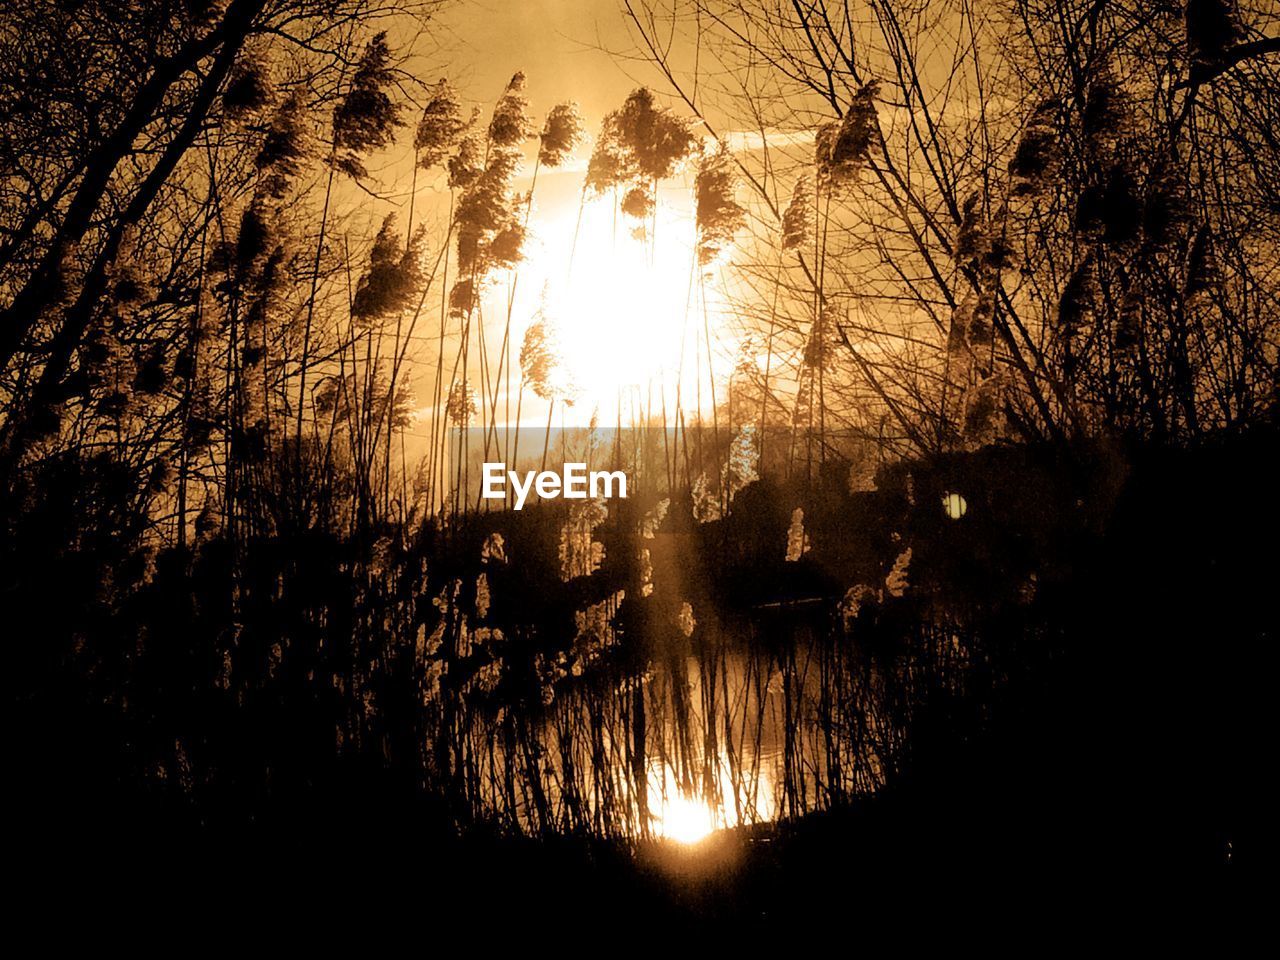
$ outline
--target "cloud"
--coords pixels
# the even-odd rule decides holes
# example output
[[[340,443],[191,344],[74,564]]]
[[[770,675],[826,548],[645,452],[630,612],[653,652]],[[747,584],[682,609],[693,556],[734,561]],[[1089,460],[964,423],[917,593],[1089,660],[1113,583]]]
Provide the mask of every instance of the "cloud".
[[[774,128],[767,128],[763,130],[728,131],[721,136],[726,145],[732,152],[742,152],[760,150],[767,146],[774,149],[779,148],[810,145],[815,141],[815,130],[782,130]]]

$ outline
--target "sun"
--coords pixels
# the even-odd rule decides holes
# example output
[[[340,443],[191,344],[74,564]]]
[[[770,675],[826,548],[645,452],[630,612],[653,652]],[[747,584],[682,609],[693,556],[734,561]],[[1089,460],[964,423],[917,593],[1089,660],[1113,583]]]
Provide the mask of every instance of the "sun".
[[[693,410],[700,396],[705,407],[710,404],[709,371],[721,378],[731,366],[723,350],[716,285],[701,279],[693,264],[695,235],[690,198],[679,192],[670,197],[664,192],[646,238],[632,236],[632,222],[614,212],[608,198],[589,199],[581,209],[564,207],[540,219],[527,270],[530,282],[523,281],[518,314],[532,318],[542,296],[557,329],[559,351],[566,377],[578,391],[571,418],[585,423],[594,413],[601,423],[611,423],[622,405],[624,423],[638,407],[660,410],[664,396],[668,415],[674,414],[677,383],[685,411]],[[704,298],[709,324],[703,328]]]

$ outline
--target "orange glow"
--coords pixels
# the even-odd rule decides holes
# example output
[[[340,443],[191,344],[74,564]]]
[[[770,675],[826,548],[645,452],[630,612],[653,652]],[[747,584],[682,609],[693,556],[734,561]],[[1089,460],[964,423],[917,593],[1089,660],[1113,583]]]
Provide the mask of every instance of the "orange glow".
[[[695,844],[703,839],[717,828],[716,817],[708,805],[677,792],[662,802],[657,815],[657,832],[660,836],[685,844]]]
[[[567,417],[576,425],[585,425],[594,412],[602,423],[614,422],[621,402],[624,422],[651,404],[656,414],[665,392],[668,415],[674,413],[677,383],[681,384],[681,408],[695,409],[699,376],[703,406],[709,406],[708,361],[701,300],[703,288],[709,304],[710,339],[715,351],[709,367],[718,378],[727,375],[731,363],[723,342],[715,282],[700,283],[692,267],[694,236],[691,198],[685,189],[661,191],[653,239],[632,237],[633,222],[618,214],[615,220],[610,196],[587,200],[579,225],[577,204],[560,206],[535,218],[535,241],[530,245],[528,262],[522,267],[514,337],[519,345],[546,289],[548,312],[555,321],[562,363],[579,396]],[[530,423],[539,423],[539,413],[528,410]]]
[[[718,796],[689,795],[679,785],[679,781],[671,767],[665,764],[659,769],[651,768],[648,787],[648,803],[653,833],[659,837],[686,845],[697,844],[715,831],[772,819],[775,815],[771,775],[762,769],[752,784],[740,784],[735,792],[734,781],[726,756],[719,757]]]

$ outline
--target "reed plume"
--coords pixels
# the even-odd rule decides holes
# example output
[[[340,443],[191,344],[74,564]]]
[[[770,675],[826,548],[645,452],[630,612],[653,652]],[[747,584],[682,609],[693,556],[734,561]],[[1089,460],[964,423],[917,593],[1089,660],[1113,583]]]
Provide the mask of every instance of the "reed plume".
[[[347,93],[335,108],[333,120],[334,151],[333,162],[337,169],[358,180],[367,177],[368,173],[363,163],[364,155],[393,143],[396,129],[404,124],[401,118],[402,106],[392,101],[387,91],[396,81],[390,65],[390,53],[385,32],[380,32],[368,43],[354,74]]]
[[[427,102],[415,133],[414,147],[417,152],[417,164],[421,169],[429,170],[442,165],[458,146],[465,133],[474,123],[474,114],[470,120],[463,119],[461,104],[453,87],[448,80],[441,78]]]
[[[539,164],[551,168],[556,168],[562,165],[572,151],[586,136],[581,115],[577,103],[566,102],[553,106],[548,113],[541,133],[538,157]]]
[[[695,180],[695,212],[698,235],[697,252],[699,265],[705,268],[712,264],[732,241],[734,235],[745,223],[745,210],[735,199],[737,182],[732,170],[730,158],[721,146],[702,158]]]

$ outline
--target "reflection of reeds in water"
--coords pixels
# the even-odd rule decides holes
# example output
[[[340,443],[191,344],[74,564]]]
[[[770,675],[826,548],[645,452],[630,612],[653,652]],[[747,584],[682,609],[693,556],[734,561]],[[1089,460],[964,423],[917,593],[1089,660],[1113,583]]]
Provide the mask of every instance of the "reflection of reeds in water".
[[[476,694],[486,688],[479,674],[444,713],[456,715],[449,752],[459,797],[471,818],[489,821],[521,833],[565,832],[631,839],[659,837],[690,841],[711,830],[756,824],[832,808],[877,791],[903,759],[913,708],[930,691],[959,688],[963,681],[963,646],[946,630],[921,632],[914,655],[889,665],[860,652],[853,637],[821,637],[802,630],[785,639],[777,653],[762,652],[773,642],[727,640],[689,657],[658,658],[645,672],[630,676],[607,667],[605,656],[620,640],[606,628],[566,662],[544,668],[540,678],[548,702],[524,711],[509,704],[488,710]]]

